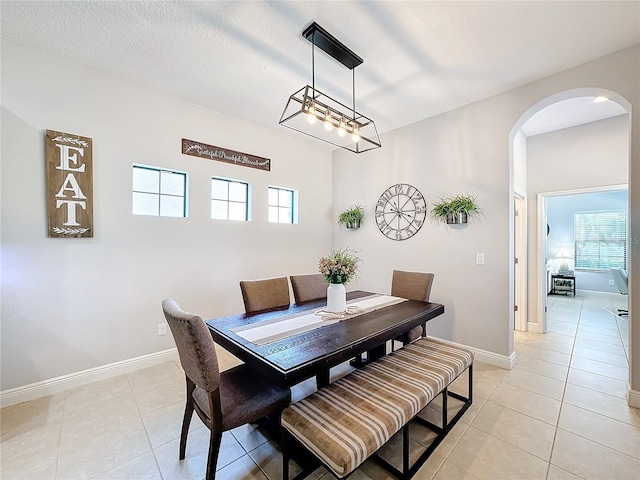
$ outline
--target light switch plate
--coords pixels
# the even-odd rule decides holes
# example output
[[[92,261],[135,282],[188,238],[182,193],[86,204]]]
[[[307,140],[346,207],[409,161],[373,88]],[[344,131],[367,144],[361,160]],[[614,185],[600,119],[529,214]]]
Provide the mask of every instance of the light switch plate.
[[[484,253],[476,253],[476,264],[484,264],[485,262],[485,260]]]

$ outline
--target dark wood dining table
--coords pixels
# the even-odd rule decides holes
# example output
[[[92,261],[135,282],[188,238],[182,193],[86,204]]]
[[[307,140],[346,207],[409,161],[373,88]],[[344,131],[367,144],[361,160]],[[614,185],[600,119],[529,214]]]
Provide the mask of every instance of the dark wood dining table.
[[[319,386],[328,384],[330,368],[377,347],[418,325],[423,325],[428,321],[444,313],[444,306],[437,303],[408,300],[308,331],[262,345],[252,343],[232,331],[236,328],[264,321],[326,308],[326,299],[322,299],[272,310],[250,314],[245,313],[207,320],[207,324],[215,342],[244,362],[261,375],[282,386],[289,387],[315,376]],[[347,301],[370,296],[371,292],[355,291],[347,293]]]

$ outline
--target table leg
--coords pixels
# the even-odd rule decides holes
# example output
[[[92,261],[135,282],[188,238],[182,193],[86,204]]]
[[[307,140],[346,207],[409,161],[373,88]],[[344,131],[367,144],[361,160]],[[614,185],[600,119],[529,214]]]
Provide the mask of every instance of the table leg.
[[[375,347],[367,351],[367,359],[363,361],[362,354],[358,355],[355,359],[351,360],[350,365],[356,368],[360,368],[372,361],[379,359],[386,355],[386,342],[385,344]]]
[[[383,344],[378,346],[368,351],[368,357],[370,361],[373,361],[378,359],[381,358],[386,355],[386,343]]]
[[[320,371],[316,374],[316,384],[318,389],[322,388],[330,383],[330,369],[327,368]]]

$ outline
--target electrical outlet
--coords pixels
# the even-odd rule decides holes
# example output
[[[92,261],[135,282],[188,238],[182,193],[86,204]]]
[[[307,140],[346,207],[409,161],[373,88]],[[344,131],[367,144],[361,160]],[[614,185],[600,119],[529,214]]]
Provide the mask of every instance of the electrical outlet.
[[[614,280],[609,280],[609,286],[613,286],[615,285]]]
[[[485,262],[485,260],[484,253],[476,253],[476,264],[484,264]]]
[[[165,323],[160,323],[162,324],[158,324],[158,335],[166,335],[167,333],[167,324]]]

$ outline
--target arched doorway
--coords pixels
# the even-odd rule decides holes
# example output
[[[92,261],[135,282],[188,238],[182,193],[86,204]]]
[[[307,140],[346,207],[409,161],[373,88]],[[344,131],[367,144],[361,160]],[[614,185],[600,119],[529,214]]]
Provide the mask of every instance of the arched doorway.
[[[525,238],[530,240],[526,248],[526,252],[529,259],[528,268],[524,268],[522,259],[512,261],[513,293],[510,297],[511,311],[514,311],[524,292],[528,305],[526,314],[520,315],[514,314],[514,329],[519,330],[530,330],[543,333],[545,328],[545,310],[547,290],[546,288],[547,276],[545,264],[545,246],[547,230],[542,203],[536,198],[532,198],[527,186],[527,153],[526,142],[527,136],[524,132],[531,123],[543,116],[544,111],[555,109],[556,115],[550,118],[549,127],[545,132],[556,130],[599,120],[610,116],[630,113],[631,104],[615,92],[597,88],[585,88],[565,91],[546,98],[531,107],[516,123],[510,133],[510,158],[511,162],[510,183],[512,198],[525,198],[529,217],[528,228],[529,234],[520,232],[516,216],[512,216],[511,231],[511,244],[514,249],[514,256],[522,257],[515,251]],[[575,110],[576,105],[588,105],[598,97],[606,97],[609,107],[615,107],[612,113],[601,114],[585,111],[581,117],[579,112],[563,124],[553,125],[558,116],[558,107],[570,102]],[[630,115],[626,115],[626,132],[627,146],[630,138]],[[625,174],[628,179],[628,169],[629,155],[627,150]],[[592,187],[597,186],[593,184],[587,186]]]

